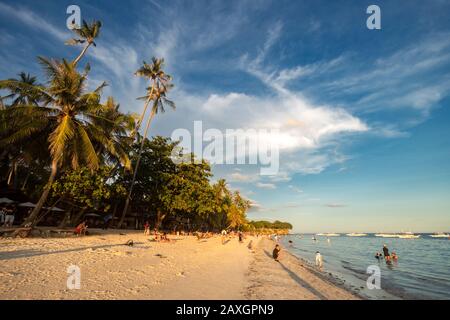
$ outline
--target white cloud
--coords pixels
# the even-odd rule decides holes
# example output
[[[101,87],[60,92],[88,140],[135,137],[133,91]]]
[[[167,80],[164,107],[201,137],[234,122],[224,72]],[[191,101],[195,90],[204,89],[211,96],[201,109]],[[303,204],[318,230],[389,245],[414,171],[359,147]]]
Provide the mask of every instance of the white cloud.
[[[276,185],[271,183],[264,183],[258,182],[256,185],[256,187],[264,189],[276,189]]]
[[[250,175],[243,174],[238,172],[236,172],[229,175],[228,180],[232,182],[252,182],[258,179],[258,176]]]
[[[302,192],[304,191],[299,188],[293,185],[289,185],[288,187],[292,190],[297,193],[304,193]]]
[[[348,206],[346,204],[336,203],[329,203],[324,205],[327,207],[332,208],[340,208]]]

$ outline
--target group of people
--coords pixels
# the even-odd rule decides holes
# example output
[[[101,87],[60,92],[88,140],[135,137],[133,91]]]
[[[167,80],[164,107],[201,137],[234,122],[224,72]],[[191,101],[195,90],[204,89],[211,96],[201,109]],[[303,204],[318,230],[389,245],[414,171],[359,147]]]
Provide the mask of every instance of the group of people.
[[[377,252],[376,252],[375,257],[377,260],[381,260],[383,259],[387,262],[385,263],[389,263],[392,261],[396,262],[398,261],[398,257],[396,253],[395,252],[389,253],[389,250],[386,244],[384,244],[382,249],[383,253]]]
[[[17,210],[13,207],[11,206],[9,207],[4,207],[0,208],[0,226],[8,227],[12,227],[14,222],[15,216],[15,210]]]
[[[154,239],[155,241],[160,242],[171,242],[171,241],[168,237],[167,233],[165,232],[162,233],[162,234],[158,232],[157,228],[154,228],[154,233],[153,231]],[[146,236],[150,236],[151,234],[149,221],[146,221],[144,225],[144,235]],[[179,234],[177,231],[177,235]]]

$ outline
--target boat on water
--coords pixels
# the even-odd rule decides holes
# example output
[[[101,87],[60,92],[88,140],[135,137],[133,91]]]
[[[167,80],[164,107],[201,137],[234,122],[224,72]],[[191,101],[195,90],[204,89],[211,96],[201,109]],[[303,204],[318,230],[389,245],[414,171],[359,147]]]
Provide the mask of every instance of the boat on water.
[[[315,235],[319,236],[334,237],[340,236],[340,234],[336,233],[319,233]]]
[[[390,238],[397,238],[398,236],[397,234],[389,233],[379,233],[374,235],[377,237]]]
[[[346,236],[353,237],[363,237],[368,235],[365,233],[349,233],[345,235],[348,235]]]
[[[449,238],[450,240],[450,234],[446,233],[435,233],[431,235],[428,235],[433,238]]]
[[[407,233],[403,233],[396,235],[399,237],[397,238],[404,239],[415,239],[420,238],[420,235],[416,235],[411,232],[405,232]]]

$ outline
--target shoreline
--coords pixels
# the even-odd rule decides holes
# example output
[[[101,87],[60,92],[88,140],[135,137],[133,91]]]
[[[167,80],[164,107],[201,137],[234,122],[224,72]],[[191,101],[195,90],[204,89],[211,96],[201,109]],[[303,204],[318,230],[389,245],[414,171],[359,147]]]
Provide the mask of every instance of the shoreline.
[[[272,250],[275,244],[273,240],[264,237],[259,241],[254,260],[250,268],[249,276],[251,285],[247,294],[247,298],[252,299],[258,299],[269,300],[269,299],[280,300],[359,300],[364,298],[343,285],[332,281],[327,275],[319,273],[308,266],[279,243],[282,248],[282,252],[279,258],[280,262],[275,262],[271,255]]]
[[[279,264],[271,256],[271,249],[273,242],[265,237],[246,237],[244,243],[239,243],[237,238],[231,238],[222,246],[220,236],[199,240],[192,236],[170,236],[171,244],[152,241],[140,231],[122,230],[104,230],[94,229],[93,234],[85,237],[55,238],[4,238],[0,240],[0,299],[113,299],[150,299],[191,300],[285,299],[361,299],[353,293],[310,271],[296,258],[285,249]],[[71,265],[79,266],[81,273],[81,288],[77,290],[69,290],[66,285],[68,277],[67,268]],[[130,238],[135,243],[132,247],[125,244]],[[248,249],[251,241],[253,250]]]

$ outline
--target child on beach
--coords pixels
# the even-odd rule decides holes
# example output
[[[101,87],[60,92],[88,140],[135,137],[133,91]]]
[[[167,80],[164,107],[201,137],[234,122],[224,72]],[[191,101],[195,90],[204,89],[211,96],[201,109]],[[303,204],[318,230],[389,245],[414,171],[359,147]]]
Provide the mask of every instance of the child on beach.
[[[274,249],[273,252],[273,257],[275,261],[279,262],[279,260],[278,260],[281,249],[279,245],[277,244]]]

